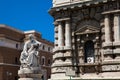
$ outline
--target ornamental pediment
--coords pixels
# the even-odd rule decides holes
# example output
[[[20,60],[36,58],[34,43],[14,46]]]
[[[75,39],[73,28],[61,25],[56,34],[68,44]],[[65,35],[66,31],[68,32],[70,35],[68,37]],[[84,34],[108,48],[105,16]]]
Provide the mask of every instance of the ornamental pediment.
[[[96,33],[100,31],[100,28],[95,27],[87,25],[88,26],[81,27],[77,30],[74,32],[77,34],[85,34]]]

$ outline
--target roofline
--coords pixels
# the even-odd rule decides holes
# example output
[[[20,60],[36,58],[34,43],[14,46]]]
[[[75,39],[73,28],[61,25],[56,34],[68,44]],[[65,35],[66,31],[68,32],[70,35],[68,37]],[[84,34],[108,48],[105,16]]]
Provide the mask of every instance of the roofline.
[[[24,31],[25,34],[36,33],[40,34],[41,36],[41,33],[35,30],[27,30],[29,31]]]
[[[5,24],[0,24],[0,28],[4,28],[12,30],[17,32],[20,33],[25,34],[23,32],[19,30],[9,26]]]

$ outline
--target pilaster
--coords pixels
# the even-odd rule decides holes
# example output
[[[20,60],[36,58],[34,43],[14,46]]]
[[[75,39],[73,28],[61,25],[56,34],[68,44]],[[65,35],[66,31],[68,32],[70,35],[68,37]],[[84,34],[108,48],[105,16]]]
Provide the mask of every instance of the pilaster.
[[[105,43],[110,43],[111,42],[110,39],[110,22],[109,15],[105,15],[104,23],[105,25]]]
[[[63,29],[62,22],[58,22],[58,47],[63,47],[64,46],[64,42]]]
[[[114,42],[120,42],[120,15],[118,14],[114,14]]]
[[[65,23],[65,47],[67,48],[71,48],[71,33],[70,20],[66,20]]]

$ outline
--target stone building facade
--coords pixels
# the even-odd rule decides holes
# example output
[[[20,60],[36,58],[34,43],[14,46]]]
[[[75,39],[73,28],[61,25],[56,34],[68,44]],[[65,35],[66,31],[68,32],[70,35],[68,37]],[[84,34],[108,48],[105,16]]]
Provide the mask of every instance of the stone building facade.
[[[69,76],[66,75],[66,72],[70,70],[76,73],[75,74],[72,78],[75,79],[120,79],[120,1],[118,0],[53,0],[53,6],[49,12],[53,17],[54,19],[55,31],[55,41],[54,46],[55,46],[53,50],[54,52],[53,58],[52,71],[51,80],[55,80],[60,79],[62,80],[69,79]]]
[[[35,35],[36,39],[42,43],[43,43],[42,47],[41,48],[39,56],[40,56],[40,63],[42,68],[42,72],[43,76],[42,77],[43,80],[46,80],[52,76],[50,76],[51,74],[51,70],[52,56],[53,52],[52,54],[53,45],[54,47],[53,43],[46,40],[41,37],[41,34],[33,30],[31,31],[26,31],[24,32],[14,29],[13,28],[6,25],[0,25],[0,80],[18,80],[18,71],[20,67],[20,64],[19,59],[23,46],[25,40],[27,40],[27,38],[28,34],[32,34]]]

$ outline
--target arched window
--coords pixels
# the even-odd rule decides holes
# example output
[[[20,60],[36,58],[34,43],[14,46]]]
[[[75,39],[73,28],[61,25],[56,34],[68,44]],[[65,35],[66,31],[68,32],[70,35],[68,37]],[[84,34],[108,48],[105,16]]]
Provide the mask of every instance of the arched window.
[[[44,80],[44,75],[40,78],[42,78],[42,80]]]
[[[43,45],[42,50],[45,50],[45,45]]]
[[[48,66],[52,65],[51,64],[51,60],[49,58],[48,60]]]
[[[48,47],[48,51],[50,51],[50,47]]]
[[[18,44],[16,44],[16,48],[18,48]]]
[[[18,59],[19,58],[15,57],[15,64],[18,64]]]
[[[41,65],[45,65],[45,57],[43,55],[41,58]]]
[[[94,45],[93,41],[90,41],[90,40],[86,42],[84,46],[84,51],[85,51],[84,55],[84,59],[85,63],[94,63]]]

